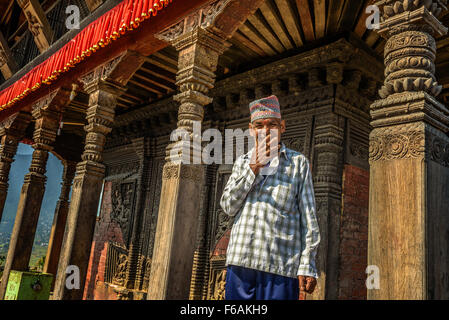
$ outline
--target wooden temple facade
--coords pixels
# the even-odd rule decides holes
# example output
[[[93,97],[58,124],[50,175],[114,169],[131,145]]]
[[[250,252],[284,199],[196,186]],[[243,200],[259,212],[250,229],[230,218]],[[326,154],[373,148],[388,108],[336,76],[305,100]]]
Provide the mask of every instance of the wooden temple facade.
[[[0,300],[4,294],[10,270],[27,270],[46,182],[46,164],[49,152],[55,154],[64,164],[61,193],[56,209],[44,270],[55,275],[52,299],[224,299],[226,249],[232,223],[219,206],[219,198],[233,167],[229,164],[177,164],[167,161],[175,142],[169,140],[173,130],[182,128],[194,136],[193,121],[201,121],[203,130],[217,128],[225,138],[227,129],[247,129],[249,120],[248,102],[273,93],[279,97],[287,128],[283,140],[288,148],[302,152],[311,161],[321,239],[317,261],[320,275],[316,291],[306,299],[449,299],[449,108],[449,39],[446,34],[449,16],[446,0],[172,0],[59,0],[22,0],[1,4],[0,67],[3,76],[0,97],[0,215],[6,199],[10,167],[20,141],[29,143],[35,149],[29,171],[25,178],[0,288]],[[81,27],[67,32],[61,26],[67,5],[80,7]],[[80,269],[80,289],[66,288],[67,267],[74,265]],[[367,266],[376,266],[379,271],[379,288],[366,289]],[[380,28],[366,28],[371,14],[365,9],[374,3],[380,10]],[[90,38],[98,42],[83,48]],[[120,21],[116,34],[112,21]]]

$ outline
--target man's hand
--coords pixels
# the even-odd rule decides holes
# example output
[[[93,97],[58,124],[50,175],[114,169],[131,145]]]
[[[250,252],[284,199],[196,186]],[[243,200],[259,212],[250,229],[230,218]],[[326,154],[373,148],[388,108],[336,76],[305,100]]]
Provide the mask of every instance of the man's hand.
[[[317,283],[316,278],[309,276],[298,276],[299,283],[299,287],[300,293],[301,295],[301,292],[305,292],[311,294],[313,293]]]
[[[268,134],[259,144],[259,139],[256,138],[256,146],[252,154],[250,163],[250,167],[256,176],[258,174],[261,168],[262,168],[278,154],[280,147],[277,136],[271,138],[271,134]]]

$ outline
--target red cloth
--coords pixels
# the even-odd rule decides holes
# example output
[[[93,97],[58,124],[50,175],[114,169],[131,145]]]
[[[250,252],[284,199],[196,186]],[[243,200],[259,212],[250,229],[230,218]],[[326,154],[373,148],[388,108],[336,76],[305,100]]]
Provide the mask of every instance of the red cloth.
[[[0,111],[10,107],[30,93],[40,87],[43,83],[48,85],[58,77],[61,73],[66,72],[84,59],[92,53],[109,44],[124,34],[129,30],[136,29],[142,21],[156,15],[159,11],[173,1],[171,0],[125,0],[90,24],[79,33],[69,42],[49,58],[39,65],[34,68],[20,79],[7,88],[0,92]]]

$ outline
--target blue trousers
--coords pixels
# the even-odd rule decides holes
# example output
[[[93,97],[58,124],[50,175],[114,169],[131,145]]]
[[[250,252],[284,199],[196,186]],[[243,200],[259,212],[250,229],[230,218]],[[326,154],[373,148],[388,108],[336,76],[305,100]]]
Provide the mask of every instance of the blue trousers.
[[[291,278],[252,269],[231,265],[227,267],[225,294],[225,300],[298,300],[299,296],[299,282],[297,278]]]

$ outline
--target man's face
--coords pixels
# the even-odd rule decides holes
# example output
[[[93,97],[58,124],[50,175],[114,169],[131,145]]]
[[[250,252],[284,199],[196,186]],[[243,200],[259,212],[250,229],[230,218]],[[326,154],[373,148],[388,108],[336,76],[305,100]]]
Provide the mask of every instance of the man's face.
[[[259,119],[249,124],[250,134],[257,140],[261,136],[265,137],[271,133],[271,136],[277,135],[279,143],[281,140],[281,136],[285,131],[285,120],[281,120],[277,118],[268,118],[266,119]]]

